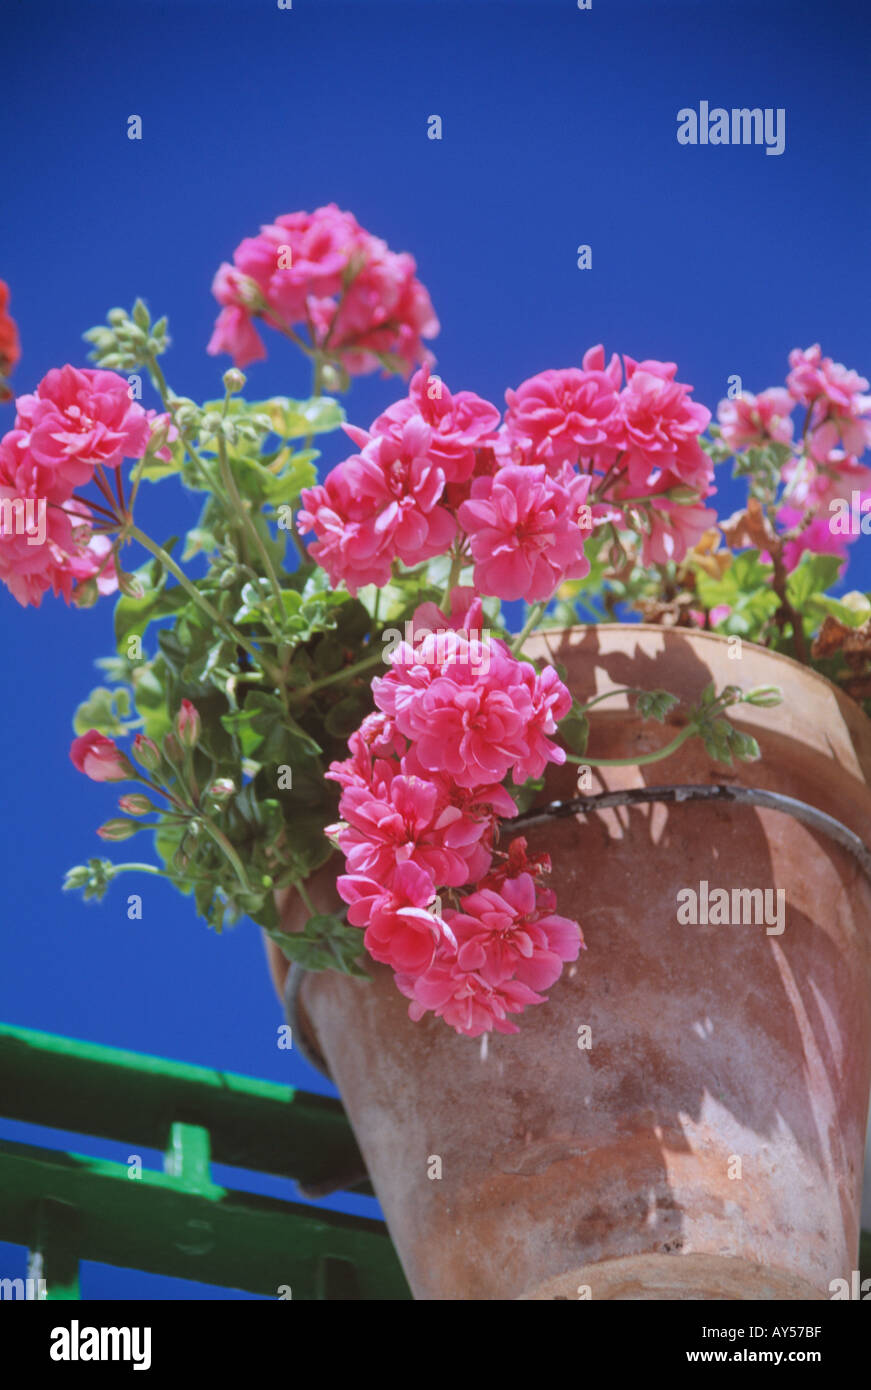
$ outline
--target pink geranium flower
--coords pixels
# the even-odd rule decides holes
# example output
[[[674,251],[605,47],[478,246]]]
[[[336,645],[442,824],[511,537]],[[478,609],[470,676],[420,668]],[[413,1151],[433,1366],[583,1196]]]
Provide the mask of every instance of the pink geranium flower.
[[[5,515],[0,520],[0,579],[22,606],[39,606],[46,592],[62,596],[67,603],[75,600],[79,584],[96,577],[98,593],[113,593],[118,584],[111,543],[106,536],[93,534],[90,509],[76,499],[56,502],[52,489],[63,497],[66,488],[58,485],[57,471],[34,460],[25,431],[13,430],[0,441],[0,500]],[[5,516],[7,509],[10,525],[6,525]]]
[[[392,252],[386,243],[363,230],[352,215],[331,204],[310,213],[300,212],[278,217],[274,223],[262,226],[258,236],[244,239],[234,252],[233,265],[222,264],[213,280],[213,293],[223,307],[208,347],[210,353],[228,352],[241,367],[266,355],[253,323],[255,314],[277,328],[299,328],[307,331],[312,346],[353,374],[371,371],[384,363],[407,374],[417,362],[430,359],[422,341],[440,331],[427,291],[416,277],[413,257]]]
[[[697,439],[710,422],[710,411],[690,399],[691,387],[674,380],[677,369],[676,364],[650,360],[637,362],[625,356],[627,382],[619,399],[624,428],[625,459],[623,460],[630,487],[634,492],[658,490],[662,475],[666,475],[668,482],[681,483],[705,491],[714,473],[710,459]]]
[[[392,777],[377,796],[369,788],[351,785],[345,787],[340,804],[340,813],[347,825],[336,830],[337,843],[345,855],[349,873],[374,878],[386,887],[391,887],[397,869],[402,863],[413,862],[439,884],[459,887],[471,880],[470,857],[474,854],[488,825],[484,819],[464,815],[435,784],[422,777],[401,773]]]
[[[416,1022],[427,1012],[432,1012],[462,1034],[473,1038],[492,1031],[507,1034],[517,1033],[520,1029],[509,1019],[509,1014],[520,1014],[528,1006],[546,1001],[518,979],[508,980],[490,986],[480,974],[462,971],[454,956],[436,961],[424,974],[402,973],[396,975],[396,983],[401,992],[412,1001],[409,1007],[409,1017]]]
[[[455,586],[450,593],[450,612],[446,615],[433,601],[419,605],[414,612],[412,623],[416,642],[431,633],[458,631],[470,636],[481,636],[483,632],[483,603],[471,586]]]
[[[618,410],[619,362],[613,357],[609,368],[604,370],[604,350],[600,346],[585,354],[583,369],[573,368],[545,371],[524,381],[516,390],[507,390],[506,430],[511,442],[532,446],[532,461],[546,463],[551,471],[567,462],[575,465],[582,459],[594,459],[598,467],[607,468],[616,458],[620,442],[621,421]],[[595,370],[593,362],[600,364]]]
[[[74,740],[70,749],[70,758],[76,768],[94,781],[115,781],[126,780],[135,775],[131,765],[126,757],[112,740],[93,729]]]
[[[450,929],[427,908],[435,899],[435,887],[431,876],[415,864],[406,861],[395,873],[391,887],[386,891],[380,882],[362,875],[351,874],[340,876],[337,881],[338,892],[348,905],[348,919],[352,925],[365,926],[364,945],[372,958],[390,966],[395,970],[422,973],[430,967],[442,942],[454,945]]]
[[[104,596],[117,592],[119,585],[112,542],[108,536],[101,534],[87,537],[87,542],[70,554],[68,564],[71,573],[78,585],[94,578],[99,596]]]
[[[68,365],[48,372],[31,395],[19,396],[16,401],[16,428],[27,432],[29,449],[35,463],[50,469],[67,496],[90,478],[96,466],[117,467],[124,458],[138,459],[145,453],[150,433],[148,418],[143,407],[130,398],[128,383],[116,373],[102,370],[80,369]]]
[[[784,388],[771,388],[756,395],[746,392],[735,398],[722,400],[716,410],[723,440],[732,450],[739,451],[754,445],[762,445],[771,441],[790,445],[793,437],[793,422],[791,416],[796,402]]]
[[[414,743],[415,755],[424,769],[449,775],[461,788],[500,782],[513,767],[516,783],[541,774],[547,762],[563,763],[566,753],[546,737],[571,706],[571,696],[551,666],[540,677],[528,663],[518,661],[500,641],[490,641],[488,664],[476,659],[475,644],[459,634],[447,634],[442,640],[445,659],[438,663],[434,658],[435,637],[427,637],[415,654],[402,647],[393,657],[390,674],[372,681],[376,705],[395,721],[397,728]]]
[[[453,516],[440,504],[445,484],[444,472],[428,455],[433,432],[419,416],[404,424],[399,435],[369,435],[360,453],[344,461],[329,473],[323,485],[304,491],[298,520],[300,531],[313,530],[317,538],[309,552],[328,573],[334,585],[344,581],[353,595],[364,583],[387,584],[395,558],[412,567],[447,551],[457,530]]]
[[[860,456],[871,442],[871,396],[867,395],[869,384],[867,379],[822,355],[819,343],[805,350],[794,349],[789,356],[791,370],[787,379],[788,389],[795,400],[811,409],[806,428],[811,456],[818,462],[827,463],[840,449],[849,455]]]
[[[865,395],[869,389],[869,380],[827,357],[823,357],[819,343],[805,350],[793,349],[789,355],[790,371],[787,378],[787,385],[792,398],[808,407],[822,398],[836,411],[842,415],[856,417],[871,408],[871,402]]]
[[[267,357],[266,349],[248,311],[237,305],[231,305],[223,310],[216,321],[215,326],[207,346],[207,351],[210,355],[227,354],[231,356],[235,366],[242,368]]]
[[[427,365],[416,373],[411,382],[408,397],[396,403],[376,419],[371,429],[371,434],[400,434],[405,423],[418,416],[431,428],[428,456],[443,470],[446,481],[450,483],[464,482],[471,476],[475,467],[477,449],[495,442],[501,414],[495,406],[471,392],[465,391],[452,394],[441,379],[432,375]],[[348,430],[355,440],[358,432]]]
[[[584,555],[584,541],[592,532],[592,517],[583,514],[591,482],[590,475],[566,475],[564,484],[549,476],[544,465],[505,465],[491,477],[478,479],[473,483],[470,500],[460,506],[459,521],[468,536],[475,565],[475,584],[480,590],[506,600],[523,598],[530,602],[549,599],[563,580],[582,577],[589,572],[589,564]]]
[[[478,973],[491,987],[514,977],[538,992],[549,988],[558,978],[566,961],[576,960],[584,942],[578,923],[553,913],[542,913],[539,909],[535,883],[530,874],[525,873],[513,878],[506,878],[500,889],[482,888],[463,898],[460,911],[448,911],[445,915],[457,940],[457,964],[461,970]]]

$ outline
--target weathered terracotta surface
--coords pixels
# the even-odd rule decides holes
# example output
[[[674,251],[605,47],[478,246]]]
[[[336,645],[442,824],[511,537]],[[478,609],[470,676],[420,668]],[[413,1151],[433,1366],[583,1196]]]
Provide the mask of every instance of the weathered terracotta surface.
[[[579,1298],[649,1299],[827,1298],[830,1281],[856,1269],[860,1191],[871,1056],[871,886],[849,853],[780,812],[687,803],[611,810],[531,829],[530,845],[551,852],[560,908],[581,920],[588,949],[552,990],[549,1003],[526,1012],[518,1035],[468,1041],[433,1019],[412,1025],[388,970],[374,966],[372,984],[327,973],[307,976],[301,991],[302,1009],[340,1090],[413,1290],[418,1299]],[[779,684],[786,700],[778,709],[743,708],[734,721],[760,740],[762,762],[714,767],[697,739],[652,767],[593,770],[593,789],[731,781],[787,793],[829,812],[871,844],[871,723],[828,683],[796,664],[745,644],[741,660],[731,660],[725,639],[659,628],[606,626],[546,636],[554,657],[566,666],[575,693],[587,697],[621,686],[662,687],[691,700],[709,683]],[[713,887],[786,889],[786,928],[780,936],[755,925],[678,925],[676,894],[704,880]],[[622,696],[595,712],[589,756],[633,757],[671,739],[679,726],[642,725]],[[574,795],[576,769],[550,776],[547,797]],[[330,868],[314,884],[324,907],[333,891]],[[592,1030],[589,1051],[577,1045],[584,1024]],[[441,1159],[442,1177],[430,1179],[433,1155]],[[536,636],[526,650],[538,655],[545,639]],[[287,906],[288,926],[299,921],[297,906]]]

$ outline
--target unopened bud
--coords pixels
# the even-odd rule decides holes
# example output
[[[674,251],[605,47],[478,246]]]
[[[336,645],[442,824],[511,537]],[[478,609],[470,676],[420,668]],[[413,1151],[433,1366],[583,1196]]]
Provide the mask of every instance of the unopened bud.
[[[322,370],[322,383],[325,391],[330,393],[334,392],[341,393],[345,392],[349,389],[350,379],[346,370],[337,364],[327,363]]]
[[[138,600],[143,598],[145,592],[140,582],[132,575],[118,569],[117,574],[119,587],[122,593],[130,598]]]
[[[201,718],[195,706],[188,699],[183,699],[176,723],[178,737],[183,747],[193,749],[197,744],[201,731]]]
[[[233,367],[224,372],[222,380],[226,391],[230,394],[236,394],[242,391],[246,383],[247,378],[243,372],[237,368]]]
[[[226,778],[219,778],[214,781],[209,788],[206,794],[213,802],[220,804],[225,802],[231,798],[236,792],[236,787],[232,779]]]
[[[95,578],[90,578],[77,585],[73,593],[73,602],[77,608],[88,608],[95,605],[99,596],[98,584]]]
[[[152,427],[149,444],[151,451],[156,453],[167,444],[169,437],[170,422],[166,416],[162,416],[157,419]]]
[[[87,866],[79,865],[72,868],[66,873],[63,887],[65,891],[80,888],[86,885],[90,879],[90,871]]]
[[[745,693],[743,697],[745,703],[761,707],[771,707],[779,705],[782,701],[782,693],[779,687],[771,685],[757,687]]]
[[[162,761],[161,753],[156,743],[146,736],[140,734],[135,737],[132,747],[133,754],[139,763],[149,771],[155,772],[160,768]]]
[[[137,816],[146,815],[158,809],[147,796],[139,793],[130,793],[121,797],[119,801],[119,809],[127,815]]]
[[[97,833],[102,839],[115,842],[125,840],[134,834],[141,828],[129,820],[117,818],[108,821],[97,829]]]

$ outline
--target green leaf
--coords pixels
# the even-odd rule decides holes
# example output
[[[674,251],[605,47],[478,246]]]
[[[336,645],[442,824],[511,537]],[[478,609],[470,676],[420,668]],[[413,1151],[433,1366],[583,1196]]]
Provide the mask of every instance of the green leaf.
[[[858,628],[871,619],[871,603],[867,596],[857,591],[852,591],[836,599],[828,595],[814,594],[808,601],[808,607],[815,613],[825,613],[837,619],[846,626]]]
[[[640,691],[636,696],[636,708],[643,719],[652,719],[663,723],[667,715],[679,702],[679,697],[664,690],[658,689],[649,691]]]
[[[168,590],[161,585],[148,591],[142,598],[132,598],[125,595],[118,600],[114,613],[116,643],[120,648],[127,638],[135,634],[141,637],[152,621],[176,613],[189,602],[185,590],[178,585]]]
[[[103,687],[97,687],[92,691],[87,700],[80,704],[74,713],[73,726],[76,734],[82,735],[93,729],[109,737],[116,737],[127,733],[130,726],[125,720],[130,711],[130,693],[124,686],[114,690]]]
[[[575,706],[558,724],[558,732],[561,738],[571,752],[580,755],[585,753],[587,746],[589,734],[589,722],[585,714]]]
[[[529,779],[518,787],[513,786],[507,788],[517,805],[519,813],[523,813],[531,808],[544,786],[544,778]]]
[[[371,707],[371,701],[366,690],[343,698],[329,710],[324,722],[324,726],[327,732],[337,738],[346,739],[356,730]]]
[[[300,964],[303,968],[315,971],[331,969],[360,978],[369,978],[368,972],[357,963],[364,953],[362,929],[349,926],[339,914],[321,915],[310,917],[302,932],[290,934],[277,930],[267,931],[270,938],[278,943],[287,958]]]
[[[836,583],[843,563],[840,557],[832,555],[818,555],[805,552],[799,564],[788,576],[786,587],[787,598],[792,606],[799,611],[803,610],[812,596],[822,594]]]

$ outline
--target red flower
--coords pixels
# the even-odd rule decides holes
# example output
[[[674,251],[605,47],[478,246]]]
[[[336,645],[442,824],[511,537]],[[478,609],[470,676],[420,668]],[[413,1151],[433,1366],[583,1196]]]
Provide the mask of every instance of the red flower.
[[[20,358],[20,342],[16,323],[8,313],[7,308],[10,296],[8,287],[4,281],[0,279],[0,402],[10,400],[13,394],[7,384],[7,380]]]

